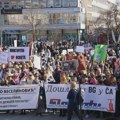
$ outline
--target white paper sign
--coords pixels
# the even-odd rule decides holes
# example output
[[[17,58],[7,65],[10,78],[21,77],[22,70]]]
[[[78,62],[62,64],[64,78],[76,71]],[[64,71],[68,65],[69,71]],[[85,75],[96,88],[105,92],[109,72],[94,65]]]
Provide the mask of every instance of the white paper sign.
[[[9,55],[9,61],[18,62],[22,62],[29,61],[29,47],[9,47],[9,53],[8,51]]]
[[[7,64],[8,62],[8,52],[1,52],[0,55],[0,63],[2,63]]]
[[[14,47],[17,47],[17,40],[14,40]]]
[[[0,99],[0,110],[8,110],[23,109],[36,109],[38,104],[39,88],[41,88],[37,85],[27,85],[23,86],[17,85],[17,86],[15,85],[13,86],[0,86],[0,94],[1,92]]]
[[[76,52],[80,53],[84,53],[84,46],[76,46]]]
[[[39,56],[34,55],[34,68],[41,69],[41,65],[40,58]]]

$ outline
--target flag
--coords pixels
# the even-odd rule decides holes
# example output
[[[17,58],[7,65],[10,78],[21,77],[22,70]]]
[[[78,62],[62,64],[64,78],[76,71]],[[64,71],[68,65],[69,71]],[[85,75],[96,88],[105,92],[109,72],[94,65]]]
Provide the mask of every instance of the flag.
[[[100,62],[101,61],[105,61],[107,53],[107,45],[96,45],[95,48],[94,57],[94,61]]]

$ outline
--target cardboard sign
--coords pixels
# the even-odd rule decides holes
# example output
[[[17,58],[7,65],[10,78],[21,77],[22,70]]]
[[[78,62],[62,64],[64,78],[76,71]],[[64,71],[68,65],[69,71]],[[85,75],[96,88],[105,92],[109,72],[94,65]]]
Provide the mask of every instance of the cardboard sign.
[[[9,53],[8,51],[9,55],[9,61],[16,62],[22,62],[29,61],[29,47],[9,47]]]

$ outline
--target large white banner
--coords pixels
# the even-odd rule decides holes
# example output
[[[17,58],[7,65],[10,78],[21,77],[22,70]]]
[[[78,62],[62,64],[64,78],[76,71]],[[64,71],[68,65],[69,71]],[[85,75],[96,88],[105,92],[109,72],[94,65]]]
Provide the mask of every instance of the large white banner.
[[[116,99],[115,101],[116,93],[116,87],[105,86],[97,85],[81,85],[82,90],[82,94],[84,101],[82,107],[82,109],[87,110],[93,110],[109,112],[115,112],[115,103]],[[47,108],[67,108],[68,101],[67,99],[67,95],[70,89],[70,85],[68,84],[46,84],[45,87],[46,96],[46,100]]]
[[[9,47],[9,61],[18,62],[22,62],[29,61],[29,47]]]
[[[26,85],[24,86],[16,85],[14,86],[0,86],[0,110],[7,110],[22,109],[36,109],[37,107],[38,102],[39,90],[39,86],[37,85]]]
[[[0,55],[0,63],[2,63],[7,64],[8,62],[8,52],[1,52]]]
[[[67,95],[70,89],[70,85],[64,84],[45,84],[46,99],[47,108],[67,108],[68,100],[67,99]]]
[[[100,111],[111,112],[115,112],[116,93],[116,87],[107,86],[95,85],[81,85],[81,87],[84,91],[83,96],[84,99],[83,106],[82,106],[84,110],[95,110]]]

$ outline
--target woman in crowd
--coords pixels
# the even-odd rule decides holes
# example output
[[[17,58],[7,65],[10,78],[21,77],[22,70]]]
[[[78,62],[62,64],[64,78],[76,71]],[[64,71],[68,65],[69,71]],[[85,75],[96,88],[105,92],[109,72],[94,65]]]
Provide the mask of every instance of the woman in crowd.
[[[76,82],[71,82],[71,88],[67,96],[68,102],[68,106],[67,111],[68,109],[67,113],[68,111],[67,120],[71,120],[73,113],[74,111],[79,119],[80,119],[80,115],[78,106],[77,99],[76,100],[78,92],[77,87],[77,86]]]

